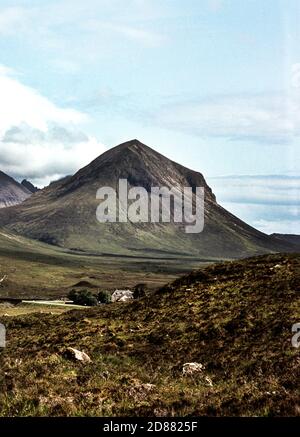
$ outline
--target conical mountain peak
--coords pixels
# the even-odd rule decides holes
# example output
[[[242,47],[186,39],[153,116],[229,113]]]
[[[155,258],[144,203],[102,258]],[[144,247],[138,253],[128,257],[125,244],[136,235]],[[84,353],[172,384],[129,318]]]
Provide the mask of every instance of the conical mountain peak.
[[[209,257],[218,258],[235,257],[280,250],[287,247],[285,243],[265,235],[249,226],[218,205],[212,192],[201,173],[187,168],[171,160],[134,138],[109,150],[72,176],[64,179],[38,192],[23,204],[10,208],[5,208],[0,211],[0,226],[10,231],[16,231],[22,235],[65,247],[103,253],[134,254],[143,252],[197,255],[205,259]],[[100,204],[96,194],[101,187],[110,187],[118,194],[120,179],[127,179],[129,187],[143,187],[150,193],[153,187],[162,187],[173,188],[192,187],[195,193],[195,187],[203,187],[205,191],[205,223],[203,232],[196,234],[186,234],[182,229],[182,224],[172,220],[167,223],[132,223],[99,223],[96,218],[96,211]]]
[[[105,152],[101,155],[94,161],[100,162],[104,159],[114,159],[122,154],[123,156],[131,152],[134,154],[143,154],[145,158],[146,154],[150,155],[154,155],[162,157],[161,154],[137,139],[134,139],[127,141],[116,146],[112,148]],[[166,157],[163,158],[167,159]],[[130,155],[133,156],[135,155]]]
[[[86,185],[111,186],[116,187],[120,179],[127,179],[130,185],[135,186],[143,187],[150,191],[152,186],[168,187],[171,188],[175,186],[195,187],[204,187],[208,199],[215,201],[215,197],[206,182],[202,174],[187,168],[173,161],[136,139],[134,139],[123,143],[105,152],[85,167],[80,170],[72,177],[60,186],[57,187],[59,197]]]
[[[136,146],[136,147],[141,148],[146,148],[147,146],[139,140],[137,139],[133,139],[122,143],[118,146],[116,147],[121,147],[128,148]]]

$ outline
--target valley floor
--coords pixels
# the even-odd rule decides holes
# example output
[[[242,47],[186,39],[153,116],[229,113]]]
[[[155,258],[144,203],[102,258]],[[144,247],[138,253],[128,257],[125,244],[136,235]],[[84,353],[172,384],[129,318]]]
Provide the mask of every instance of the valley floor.
[[[0,298],[8,297],[22,299],[57,299],[66,297],[71,289],[84,282],[85,287],[92,291],[103,290],[110,290],[131,288],[138,283],[145,283],[151,289],[155,289],[183,274],[199,267],[211,264],[213,260],[196,259],[192,257],[179,258],[175,256],[163,257],[161,255],[152,253],[147,256],[133,257],[106,255],[93,255],[80,252],[70,251],[11,234],[0,232],[0,280],[4,275],[6,279],[0,285]]]

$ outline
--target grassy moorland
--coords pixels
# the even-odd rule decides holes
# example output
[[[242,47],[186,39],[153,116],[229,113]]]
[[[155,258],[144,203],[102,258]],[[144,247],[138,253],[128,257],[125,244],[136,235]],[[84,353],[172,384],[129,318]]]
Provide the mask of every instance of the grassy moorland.
[[[300,321],[300,256],[279,254],[214,265],[182,277],[139,300],[126,304],[112,304],[81,311],[77,310],[60,315],[32,314],[16,317],[0,317],[7,329],[7,347],[0,352],[1,367],[0,386],[0,415],[23,416],[77,416],[155,415],[160,416],[185,415],[256,415],[261,416],[300,415],[300,350],[291,346],[292,325]],[[73,347],[85,352],[92,358],[90,363],[71,361],[65,354],[66,347]],[[204,365],[203,375],[185,376],[181,372],[185,362],[197,362]],[[210,377],[212,385],[204,378]]]
[[[129,288],[141,282],[146,283],[150,289],[156,288],[174,279],[179,275],[203,265],[208,264],[209,260],[202,260],[184,256],[179,259],[175,256],[167,258],[157,253],[151,253],[140,257],[105,255],[95,255],[77,251],[72,251],[42,243],[9,233],[0,230],[0,278],[6,275],[6,280],[0,284],[0,297],[7,297],[27,299],[49,299],[66,297],[72,287],[82,284],[93,291],[102,290],[113,290],[117,288]]]
[[[21,303],[16,305],[12,304],[2,303],[4,304],[0,304],[0,316],[8,317],[13,316],[17,316],[34,313],[38,313],[42,314],[44,313],[48,314],[49,313],[53,315],[57,314],[57,315],[70,310],[71,309],[67,305],[63,306],[43,305],[44,306],[33,304]]]

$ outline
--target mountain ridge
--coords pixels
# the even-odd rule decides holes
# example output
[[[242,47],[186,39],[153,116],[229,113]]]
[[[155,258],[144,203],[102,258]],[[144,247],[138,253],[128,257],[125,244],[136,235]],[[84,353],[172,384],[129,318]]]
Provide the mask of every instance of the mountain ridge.
[[[0,208],[4,208],[14,206],[21,203],[29,197],[32,193],[24,186],[18,182],[10,176],[0,170]]]
[[[38,191],[40,190],[29,181],[27,179],[23,179],[21,183],[22,187],[23,186],[32,193],[34,193]]]

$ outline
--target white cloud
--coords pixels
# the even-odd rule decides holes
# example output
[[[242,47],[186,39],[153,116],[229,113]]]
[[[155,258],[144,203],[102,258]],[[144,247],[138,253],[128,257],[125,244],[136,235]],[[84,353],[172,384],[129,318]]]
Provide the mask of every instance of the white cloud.
[[[61,108],[56,105],[33,89],[24,85],[10,75],[8,70],[3,66],[0,70],[0,111],[1,115],[0,122],[0,169],[5,172],[15,177],[27,177],[45,184],[56,177],[74,172],[103,152],[104,148],[96,139],[81,132],[78,127],[88,120],[86,114],[71,108]]]
[[[280,234],[291,234],[300,235],[300,225],[299,221],[292,221],[287,219],[285,220],[280,219],[276,220],[267,220],[259,219],[261,220],[257,220],[253,223],[256,228],[267,234],[279,233]]]
[[[83,143],[88,141],[88,137],[83,133],[75,130],[67,129],[62,126],[54,124],[48,126],[46,131],[42,131],[38,129],[35,129],[25,124],[23,124],[18,126],[14,126],[7,130],[2,138],[2,143],[11,144],[24,144],[45,145],[50,142],[54,144],[59,144],[63,143],[66,147],[69,145],[73,145],[79,143]]]
[[[94,138],[90,138],[86,141],[66,145],[63,141],[45,141],[40,144],[36,142],[32,141],[28,138],[28,142],[24,143],[0,143],[1,158],[0,159],[0,168],[5,172],[19,179],[24,177],[28,178],[39,185],[46,185],[51,181],[69,174],[75,173],[78,169],[87,164],[98,155],[104,151],[103,147]]]
[[[236,176],[224,177],[208,178],[209,181],[215,189],[218,197],[224,202],[270,205],[294,205],[296,208],[300,203],[300,176],[286,176],[281,175],[277,176]]]
[[[3,67],[0,70],[0,111],[1,115],[0,120],[0,134],[3,133],[12,126],[24,123],[41,130],[46,130],[48,122],[65,123],[80,123],[87,120],[87,116],[81,112],[71,109],[66,109],[60,108],[51,102],[33,89],[24,85],[14,78],[7,74],[7,70]]]
[[[280,175],[276,176],[240,176],[209,178],[208,182],[213,189],[217,197],[218,202],[224,207],[243,220],[265,233],[289,233],[300,234],[300,176],[291,176]]]
[[[152,119],[160,125],[173,130],[178,130],[202,137],[214,137],[227,138],[233,140],[245,140],[260,143],[288,143],[295,137],[300,137],[300,101],[299,96],[285,95],[247,95],[241,96],[229,95],[170,104],[164,106],[158,111],[152,115]]]
[[[17,75],[17,72],[13,69],[6,66],[0,64],[0,76],[9,76],[7,75],[13,76]]]

